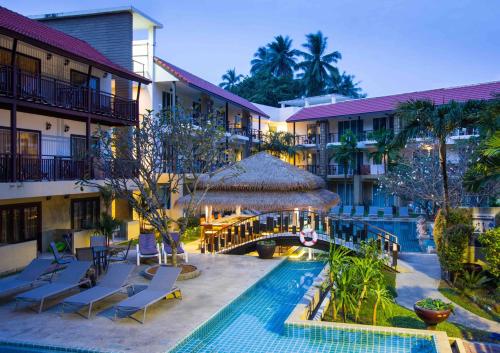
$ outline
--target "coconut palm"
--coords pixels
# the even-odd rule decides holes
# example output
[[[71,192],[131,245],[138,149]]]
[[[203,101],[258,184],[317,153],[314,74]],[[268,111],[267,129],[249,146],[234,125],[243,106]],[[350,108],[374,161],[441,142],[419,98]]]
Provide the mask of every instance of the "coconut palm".
[[[376,283],[374,287],[372,288],[371,293],[375,299],[373,308],[372,323],[375,326],[377,322],[377,310],[380,305],[384,311],[390,313],[391,309],[391,305],[393,302],[393,298],[390,292],[385,286],[380,283]]]
[[[221,87],[227,90],[232,91],[241,80],[244,76],[240,74],[236,74],[235,68],[226,71],[226,72],[223,76],[222,74],[222,79],[223,81],[218,85]]]
[[[266,66],[270,73],[276,77],[292,77],[296,66],[296,58],[300,52],[292,48],[292,40],[287,36],[278,35],[273,39],[275,40],[267,45],[267,54],[263,57],[267,59],[267,64]],[[257,54],[261,55],[260,48]]]
[[[482,109],[484,103],[476,101],[468,101],[464,103],[453,101],[442,105],[438,105],[432,101],[428,100],[413,100],[399,104],[395,115],[400,118],[403,126],[400,132],[395,136],[394,145],[402,148],[410,139],[418,137],[426,137],[430,136],[437,141],[442,178],[444,199],[443,203],[444,209],[447,212],[450,203],[448,182],[447,165],[447,154],[446,139],[456,130],[462,127],[469,126],[479,120],[479,113]]]
[[[357,147],[357,139],[356,135],[351,131],[353,130],[347,129],[340,139],[340,146],[332,147],[331,152],[335,161],[343,168],[344,180],[344,197],[347,197],[347,177],[350,169],[352,170],[354,178],[354,172],[356,164],[356,160],[357,154],[359,150]]]
[[[389,164],[396,158],[396,153],[398,148],[392,144],[394,137],[394,132],[391,130],[382,129],[374,132],[370,134],[369,138],[376,141],[376,151],[370,153],[370,157],[377,161],[381,161],[384,167],[384,174],[387,174]]]
[[[321,31],[320,31],[306,35],[306,42],[302,46],[307,49],[307,52],[301,51],[299,52],[304,60],[297,66],[304,71],[301,75],[305,82],[306,94],[310,96],[321,94],[324,90],[330,77],[330,73],[338,70],[331,64],[337,63],[341,58],[341,54],[337,51],[326,54],[327,44],[327,37],[324,37]]]
[[[342,95],[354,98],[365,98],[367,94],[364,94],[359,86],[360,82],[355,82],[355,75],[350,75],[345,72],[344,71],[341,75],[336,67],[335,70],[331,71],[329,79],[327,83],[326,93],[333,93]]]
[[[269,66],[269,52],[267,48],[265,47],[259,47],[255,54],[254,55],[254,59],[251,60],[251,69],[250,71],[252,75],[256,74],[260,72],[264,72],[268,70]]]

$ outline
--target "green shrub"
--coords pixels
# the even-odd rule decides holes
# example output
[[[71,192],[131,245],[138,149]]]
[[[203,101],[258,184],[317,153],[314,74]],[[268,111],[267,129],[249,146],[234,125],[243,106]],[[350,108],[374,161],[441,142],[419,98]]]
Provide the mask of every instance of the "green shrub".
[[[462,270],[464,253],[467,247],[469,239],[473,232],[473,227],[465,224],[459,224],[451,226],[447,226],[443,235],[442,241],[438,249],[438,254],[441,265],[445,270],[451,273],[455,273],[453,281],[457,278],[456,274]]]
[[[200,226],[200,221],[199,217],[188,217],[187,222],[187,228],[191,228]],[[180,217],[177,221],[178,224],[182,224],[183,220],[184,222],[184,217]]]
[[[442,237],[446,227],[446,219],[444,213],[441,208],[439,209],[435,218],[433,232],[433,236],[436,247],[436,249],[439,249],[441,243]]]
[[[450,310],[453,312],[454,308],[453,304],[451,303],[447,303],[439,299],[426,298],[417,302],[416,305],[422,308],[429,310],[437,311]]]
[[[496,227],[487,231],[479,236],[479,240],[483,246],[483,248],[485,255],[485,259],[488,265],[488,269],[491,274],[497,278],[500,278],[500,227]]]
[[[464,224],[462,225],[472,226],[472,211],[471,209],[461,208],[454,208],[456,209],[451,209],[449,210],[447,215],[446,216],[446,226],[449,227],[457,225]]]

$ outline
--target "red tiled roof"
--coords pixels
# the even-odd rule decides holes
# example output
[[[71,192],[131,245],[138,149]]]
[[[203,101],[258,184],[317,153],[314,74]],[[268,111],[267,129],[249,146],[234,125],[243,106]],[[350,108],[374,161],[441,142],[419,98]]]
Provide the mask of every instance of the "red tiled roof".
[[[40,22],[33,20],[0,6],[0,32],[13,35],[24,41],[31,42],[31,44],[40,43],[47,45],[55,51],[59,50],[70,56],[74,56],[83,61],[87,61],[91,62],[97,67],[125,78],[149,84],[149,80],[130,71],[111,61],[85,41],[81,40],[62,32],[52,28]]]
[[[185,82],[190,85],[194,86],[201,90],[205,91],[249,110],[263,117],[268,117],[268,115],[247,100],[226,90],[182,69],[163,60],[157,57],[154,57],[155,62],[170,73],[180,80]]]
[[[410,100],[420,100],[424,99],[431,100],[437,104],[443,104],[453,100],[461,102],[472,99],[479,100],[485,100],[492,99],[494,93],[500,93],[500,81],[465,86],[446,88],[378,97],[352,100],[332,104],[309,107],[302,109],[288,118],[286,122],[294,122],[306,120],[311,120],[353,115],[381,112],[386,112],[395,110],[398,104]]]

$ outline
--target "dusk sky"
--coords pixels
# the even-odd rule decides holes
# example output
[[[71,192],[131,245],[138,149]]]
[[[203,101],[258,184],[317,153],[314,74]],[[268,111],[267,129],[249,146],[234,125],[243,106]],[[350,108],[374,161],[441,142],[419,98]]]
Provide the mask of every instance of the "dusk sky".
[[[157,54],[163,58],[214,83],[219,83],[221,75],[229,68],[235,68],[239,73],[248,74],[252,57],[257,48],[269,42],[278,34],[289,35],[299,50],[306,34],[320,30],[328,37],[329,51],[339,50],[344,58],[338,64],[340,69],[356,76],[365,92],[371,97],[396,93],[500,80],[500,0],[377,0],[312,0],[308,1],[288,0],[183,0],[143,1],[105,0],[2,0],[1,5],[25,15],[39,14],[132,5],[163,24],[164,28],[158,31]]]

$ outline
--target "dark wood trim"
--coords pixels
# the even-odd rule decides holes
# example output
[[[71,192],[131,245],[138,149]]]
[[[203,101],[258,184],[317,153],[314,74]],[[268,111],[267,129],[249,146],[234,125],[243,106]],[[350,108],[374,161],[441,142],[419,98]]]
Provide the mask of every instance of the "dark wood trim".
[[[20,40],[27,43],[35,46],[39,48],[70,59],[79,62],[89,65],[92,65],[104,71],[132,81],[139,82],[146,84],[152,83],[151,81],[143,77],[131,73],[129,74],[105,65],[100,64],[86,58],[68,52],[64,50],[47,44],[43,42],[38,41],[28,36],[22,34],[15,31],[4,28],[0,28],[0,34],[5,35],[14,39]]]
[[[101,201],[100,196],[96,196],[94,197],[77,198],[71,199],[70,208],[71,228],[75,230],[74,219],[74,205],[76,202],[89,201],[97,201],[98,208],[97,213],[98,217],[100,215]]]
[[[16,182],[17,178],[16,165],[17,167],[17,104],[17,100],[13,100],[10,111],[10,119],[11,141],[11,180],[12,182]],[[11,58],[12,74],[12,83],[13,91],[17,92],[17,80],[18,80],[16,60],[17,50],[17,46],[18,42],[17,39],[14,39]]]
[[[29,203],[14,203],[10,204],[0,205],[0,212],[3,210],[10,210],[20,208],[37,207],[38,219],[37,230],[37,234],[36,239],[32,239],[14,243],[5,243],[8,244],[18,244],[30,241],[37,240],[37,250],[41,252],[42,244],[42,211],[41,202],[31,202]],[[21,217],[22,229],[25,230],[24,217]],[[1,223],[1,218],[0,221]]]
[[[37,133],[39,136],[38,141],[39,155],[41,158],[42,154],[42,133],[40,130],[21,128],[17,128],[16,131],[19,132],[19,131],[32,132]],[[10,127],[4,126],[0,126],[0,129],[3,130],[11,130]],[[17,137],[17,133],[16,135],[16,142],[18,142],[19,142]],[[17,147],[17,143],[16,143],[16,144]]]
[[[296,124],[297,123],[293,122],[293,132],[294,140],[293,138],[294,143],[294,147],[296,144],[296,138],[295,140],[296,134]],[[296,152],[294,152],[293,159],[293,164],[295,167],[296,163]]]
[[[73,73],[77,73],[87,77],[86,79],[88,82],[88,73],[85,73],[75,69],[70,69],[70,77],[69,81],[71,85],[74,85],[72,81],[72,75]],[[96,80],[98,84],[98,87],[96,88],[96,92],[101,92],[100,87],[100,78],[96,76],[92,75],[90,77]],[[90,83],[86,83],[86,87],[88,87]]]

